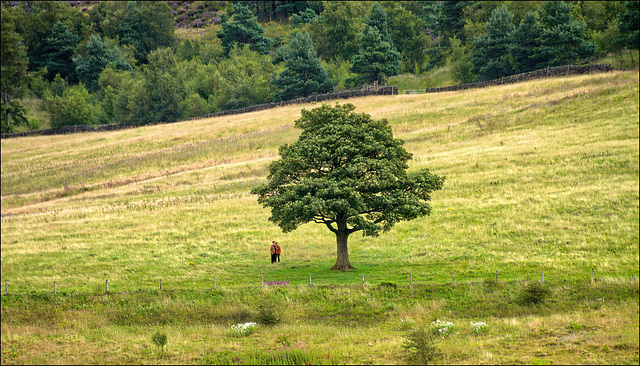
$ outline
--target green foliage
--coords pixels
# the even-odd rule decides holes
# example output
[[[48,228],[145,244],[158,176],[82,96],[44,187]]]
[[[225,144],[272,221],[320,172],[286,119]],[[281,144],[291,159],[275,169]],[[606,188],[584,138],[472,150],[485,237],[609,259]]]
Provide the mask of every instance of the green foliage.
[[[363,23],[365,15],[368,11],[370,5],[365,2],[359,1],[347,1],[343,2],[324,2],[325,8],[318,20],[308,24],[307,28],[313,40],[317,53],[323,60],[348,61],[358,52],[358,36],[362,31],[364,27]]]
[[[535,70],[542,61],[541,57],[538,53],[539,44],[539,38],[542,32],[541,26],[537,19],[536,12],[528,12],[522,19],[512,35],[512,48],[511,52],[513,57],[514,67],[514,72],[519,73],[529,72]]]
[[[82,83],[66,89],[61,96],[49,94],[43,103],[43,108],[51,114],[51,128],[58,128],[66,126],[81,125],[93,125],[96,121],[96,111],[91,101],[92,97]]]
[[[384,82],[386,77],[397,75],[400,71],[401,54],[388,42],[382,41],[382,37],[377,28],[368,26],[360,36],[360,49],[358,53],[351,58],[352,66],[352,72],[359,74],[359,79],[361,83],[372,83],[376,81],[380,83]]]
[[[274,69],[269,56],[264,56],[255,51],[251,51],[247,44],[242,48],[232,47],[229,53],[229,58],[224,60],[218,64],[216,78],[215,103],[219,109],[224,110],[240,108],[263,103],[268,103],[271,99],[271,86],[269,82],[268,76],[272,74]]]
[[[259,324],[266,325],[273,325],[279,322],[282,317],[281,312],[273,301],[264,299],[258,306],[258,314],[257,319]]]
[[[405,360],[412,363],[423,364],[427,364],[433,361],[441,355],[438,345],[439,337],[434,333],[427,330],[423,327],[420,327],[408,333],[405,341],[402,346],[403,347]]]
[[[563,1],[547,1],[538,9],[539,19],[541,26],[541,33],[539,37],[539,45],[537,53],[540,55],[541,61],[535,68],[551,67],[570,64],[582,59],[587,58],[595,54],[597,46],[594,42],[587,41],[585,32],[586,24],[584,21],[577,21],[572,18],[572,5]]]
[[[123,54],[117,46],[112,47],[108,41],[104,41],[99,35],[92,35],[88,42],[80,48],[80,55],[73,58],[79,80],[86,84],[88,91],[94,92],[98,90],[99,86],[99,80],[100,74],[108,64],[113,64],[115,68],[122,70],[132,70],[131,66],[126,60]]]
[[[351,85],[349,81],[353,79],[356,75],[351,72],[352,64],[348,61],[332,61],[334,60],[327,61],[321,60],[321,65],[323,69],[327,72],[329,78],[334,86],[334,89],[339,91],[347,89]]]
[[[14,124],[20,124],[24,122],[24,115],[21,111],[20,104],[12,99],[21,98],[24,94],[26,84],[28,80],[27,69],[28,64],[25,47],[21,36],[16,30],[16,22],[19,18],[10,10],[5,10],[3,5],[1,28],[1,60],[0,89],[2,109],[1,115],[2,121],[2,131],[10,130]]]
[[[222,26],[222,30],[217,33],[221,40],[224,51],[224,55],[228,56],[234,47],[241,49],[246,45],[252,50],[257,52],[262,55],[268,54],[273,41],[264,36],[264,31],[257,21],[256,18],[247,7],[238,4],[235,8],[235,13],[232,21],[225,22]]]
[[[473,40],[474,52],[471,56],[471,61],[473,65],[473,72],[479,76],[480,80],[490,80],[513,74],[511,50],[512,38],[515,27],[513,24],[513,15],[504,4],[500,8],[496,8],[492,11],[490,19],[486,24],[486,33],[474,38]],[[455,49],[452,43],[452,52]]]
[[[416,16],[400,4],[396,2],[383,2],[382,5],[386,11],[388,23],[389,32],[394,45],[402,56],[402,69],[406,72],[415,72],[415,70],[421,71],[425,65],[426,58],[425,50],[429,44],[429,40],[424,31],[426,27],[424,20]]]
[[[157,347],[161,349],[161,357],[160,355],[161,359],[163,355],[163,349],[167,342],[167,337],[165,333],[160,333],[162,332],[158,331],[152,336],[152,341]]]
[[[309,111],[302,109],[302,118],[295,121],[295,126],[303,130],[298,140],[292,145],[285,144],[279,148],[281,159],[270,163],[268,182],[253,189],[252,193],[258,195],[258,202],[271,209],[270,221],[276,223],[284,232],[288,232],[307,222],[322,223],[337,236],[339,269],[348,269],[347,236],[361,230],[365,236],[376,236],[382,231],[388,231],[398,222],[430,214],[431,209],[428,203],[431,192],[442,188],[445,179],[432,174],[426,169],[413,173],[407,173],[407,162],[412,156],[402,146],[402,141],[393,138],[391,130],[386,120],[374,121],[368,114],[354,114],[355,105],[349,104],[333,106],[324,105]]]
[[[289,43],[279,49],[279,53],[284,60],[285,66],[285,70],[276,77],[273,78],[271,82],[275,90],[274,101],[288,100],[315,94],[327,93],[333,90],[333,85],[326,72],[322,67],[320,60],[317,56],[313,47],[313,43],[308,33],[303,34],[295,32]]]
[[[289,19],[291,23],[294,27],[298,27],[305,24],[309,23],[317,19],[319,17],[318,16],[312,8],[308,8],[298,14],[292,14]]]
[[[615,39],[616,44],[620,45],[629,49],[638,49],[640,41],[639,37],[640,31],[640,2],[636,1],[624,1],[625,11],[618,14],[619,23],[618,28],[621,36]]]
[[[34,63],[34,67],[39,69],[45,67],[47,71],[46,78],[52,81],[56,74],[60,74],[64,78],[71,80],[76,80],[75,70],[75,66],[72,61],[72,57],[79,43],[79,36],[73,33],[68,26],[59,20],[51,29],[49,33],[43,41],[41,54],[42,58]]]
[[[540,304],[544,303],[551,294],[551,291],[549,287],[540,282],[535,281],[526,285],[521,291],[518,296],[517,301],[523,305]]]
[[[452,78],[459,83],[467,83],[473,81],[474,77],[472,71],[473,65],[467,48],[461,44],[461,41],[456,38],[451,38],[449,42],[451,46],[451,54],[448,62],[450,66]]]
[[[366,83],[383,82],[385,77],[397,75],[400,71],[400,63],[402,59],[400,54],[393,45],[388,30],[386,13],[382,7],[377,2],[372,7],[371,12],[367,17],[365,30],[359,36],[359,40],[360,48],[357,54],[351,58],[353,72],[359,74],[360,81]]]

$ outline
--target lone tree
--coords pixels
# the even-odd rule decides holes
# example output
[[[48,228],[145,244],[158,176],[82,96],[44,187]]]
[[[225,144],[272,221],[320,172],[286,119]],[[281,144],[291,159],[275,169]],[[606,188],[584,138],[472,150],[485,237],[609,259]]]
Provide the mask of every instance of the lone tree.
[[[308,221],[323,224],[337,236],[337,260],[332,270],[348,270],[354,268],[349,261],[347,241],[349,235],[360,230],[366,236],[376,236],[391,229],[395,223],[430,214],[431,208],[427,201],[431,199],[430,193],[442,188],[445,178],[431,174],[427,168],[414,173],[407,173],[407,162],[413,156],[402,147],[403,141],[393,138],[391,129],[386,119],[372,120],[370,115],[353,113],[355,107],[351,104],[337,105],[333,108],[323,103],[322,107],[301,111],[302,117],[295,122],[296,127],[303,129],[298,141],[290,145],[286,144],[279,148],[281,158],[270,164],[267,182],[253,189],[251,194],[258,194],[258,203],[271,208],[271,220],[285,232],[290,232]]]

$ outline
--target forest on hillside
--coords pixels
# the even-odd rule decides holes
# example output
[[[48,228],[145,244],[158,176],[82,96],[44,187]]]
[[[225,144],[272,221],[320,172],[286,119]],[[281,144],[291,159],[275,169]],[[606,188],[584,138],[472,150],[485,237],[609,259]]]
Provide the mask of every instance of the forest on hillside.
[[[573,64],[606,55],[637,50],[639,29],[638,1],[527,1],[405,1],[383,2],[353,1],[336,2],[304,1],[52,1],[2,1],[1,96],[2,132],[80,125],[126,124],[135,125],[178,121],[215,112],[371,85],[388,83],[389,77],[401,74],[422,74],[448,65],[453,81],[460,83],[493,79],[548,67]]]

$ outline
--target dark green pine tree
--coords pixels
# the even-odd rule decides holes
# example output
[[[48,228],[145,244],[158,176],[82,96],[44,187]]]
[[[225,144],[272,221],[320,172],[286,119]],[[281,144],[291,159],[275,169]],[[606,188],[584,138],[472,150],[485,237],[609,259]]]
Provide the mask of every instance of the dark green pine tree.
[[[272,41],[264,36],[264,31],[260,26],[256,18],[251,12],[248,7],[237,5],[235,8],[235,13],[232,20],[222,24],[222,31],[218,31],[217,35],[221,40],[225,56],[228,56],[233,45],[238,45],[238,48],[242,48],[245,45],[249,45],[250,49],[264,55],[269,53]]]
[[[27,72],[28,62],[26,48],[23,40],[21,36],[16,30],[15,17],[15,13],[10,10],[3,9],[1,13],[1,60],[0,64],[1,68],[0,78],[1,110],[0,114],[1,118],[1,126],[2,132],[7,132],[11,131],[14,125],[23,124],[27,122],[25,115],[27,110],[17,101],[24,95],[28,78]]]
[[[370,13],[367,17],[365,23],[367,26],[376,27],[380,33],[382,40],[391,44],[393,44],[392,40],[389,33],[388,28],[387,15],[382,6],[377,2],[372,5]]]
[[[303,34],[296,31],[287,45],[281,47],[278,52],[284,60],[286,69],[276,77],[271,80],[271,83],[276,90],[274,97],[275,101],[279,101],[288,100],[320,93],[326,93],[333,90],[333,83],[329,78],[327,73],[322,67],[319,59],[313,47],[313,43],[308,33]]]
[[[44,41],[40,61],[36,64],[36,68],[47,67],[46,79],[52,81],[57,73],[71,82],[78,80],[75,71],[75,66],[72,60],[73,55],[78,45],[79,40],[79,36],[71,32],[68,26],[62,22],[58,21],[53,27]]]
[[[372,7],[370,14],[367,17],[365,30],[360,34],[359,39],[360,48],[358,53],[351,57],[352,67],[352,72],[360,75],[354,79],[359,83],[371,83],[376,81],[382,83],[386,77],[397,75],[400,71],[401,67],[402,56],[393,45],[388,31],[387,18],[383,8],[376,2]]]
[[[572,4],[565,2],[547,1],[538,9],[539,17],[542,26],[542,30],[539,40],[540,45],[538,49],[541,61],[536,68],[540,68],[567,65],[575,62],[581,59],[590,57],[595,54],[597,46],[595,42],[587,41],[585,33],[586,25],[585,21],[576,21],[572,16]]]
[[[124,56],[117,46],[111,48],[107,42],[103,41],[99,35],[92,35],[85,47],[81,55],[76,56],[73,60],[76,66],[76,72],[80,81],[84,82],[88,91],[93,92],[99,90],[99,77],[101,72],[109,63],[113,63],[116,68],[122,70],[130,70],[133,68],[126,61]]]
[[[639,38],[640,28],[639,1],[624,1],[625,11],[618,14],[619,23],[618,28],[620,32],[621,36],[614,39],[614,42],[623,47],[630,49],[638,49],[640,41]]]
[[[513,22],[513,15],[504,4],[500,8],[496,8],[492,11],[490,19],[486,24],[486,33],[474,38],[473,43],[475,50],[471,57],[471,61],[473,65],[473,72],[478,75],[480,80],[490,80],[513,74],[513,69],[511,59],[511,53],[512,35],[515,29]]]
[[[512,36],[511,53],[513,57],[514,69],[515,73],[522,73],[536,70],[537,65],[542,62],[537,50],[539,46],[538,40],[541,34],[541,26],[536,17],[536,12],[528,11],[514,32]]]

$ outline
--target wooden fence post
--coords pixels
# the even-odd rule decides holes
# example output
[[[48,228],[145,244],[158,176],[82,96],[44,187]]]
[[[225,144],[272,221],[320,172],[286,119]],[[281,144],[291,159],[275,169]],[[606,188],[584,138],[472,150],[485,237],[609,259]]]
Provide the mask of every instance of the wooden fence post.
[[[53,281],[54,287],[54,294],[58,294],[57,293],[56,281]]]
[[[160,279],[159,282],[160,287],[160,291],[162,291],[162,279]]]
[[[453,278],[452,276],[453,282],[452,282],[454,286],[455,284],[455,272],[453,272]]]
[[[311,274],[309,274],[309,284],[311,287],[312,282],[311,284]]]
[[[496,282],[498,282],[498,270],[496,270]]]
[[[365,282],[364,278],[364,274],[362,274],[362,286],[364,287]]]
[[[108,293],[109,289],[109,283],[108,279],[106,280],[105,293]]]
[[[262,274],[261,279],[261,287],[264,287],[264,277]]]
[[[8,282],[5,282],[5,295],[8,295]]]
[[[214,275],[213,280],[213,289],[216,289],[216,278]]]
[[[595,282],[595,268],[592,268],[592,278],[591,283],[594,284]]]

